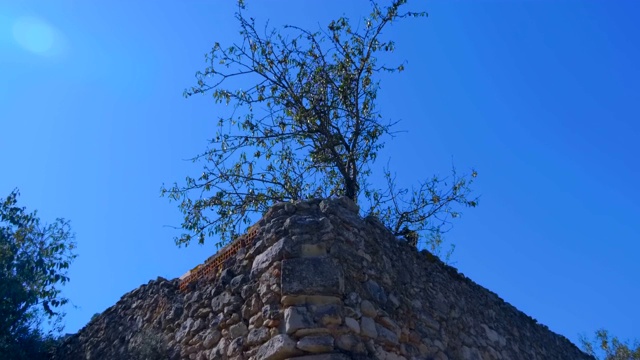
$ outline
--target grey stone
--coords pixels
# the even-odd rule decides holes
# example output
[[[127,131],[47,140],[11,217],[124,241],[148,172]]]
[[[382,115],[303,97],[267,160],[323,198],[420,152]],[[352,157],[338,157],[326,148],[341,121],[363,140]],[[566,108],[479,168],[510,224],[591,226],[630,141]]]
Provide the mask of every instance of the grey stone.
[[[280,334],[273,337],[261,346],[260,347],[257,353],[257,358],[263,360],[283,360],[297,355],[301,355],[303,352],[296,348],[296,341],[292,340],[288,335]]]
[[[360,309],[363,315],[373,318],[377,317],[377,311],[371,302],[367,300],[362,300],[361,304],[360,305]]]
[[[385,304],[387,301],[387,296],[383,288],[376,282],[372,280],[367,280],[364,285],[366,289],[367,289],[369,293],[378,304]]]
[[[359,208],[357,204],[352,200],[345,196],[341,196],[343,197],[324,199],[320,204],[320,208],[322,212],[327,212],[331,210],[335,210],[336,207],[342,208],[347,210],[353,213],[358,214],[359,212]]]
[[[209,330],[204,339],[203,344],[203,345],[205,349],[209,349],[213,347],[213,346],[217,344],[221,337],[221,335],[220,331],[216,330]]]
[[[285,330],[287,334],[292,334],[298,330],[303,329],[316,327],[309,313],[305,307],[292,306],[285,309],[284,313],[285,325]]]
[[[224,326],[224,314],[220,313],[218,313],[218,314],[212,317],[210,321],[209,326],[210,328],[219,329],[223,324]]]
[[[303,297],[305,297],[305,303],[309,305],[315,305],[320,306],[332,304],[337,305],[342,305],[342,301],[340,297],[333,296],[317,295],[308,295]]]
[[[227,356],[231,357],[235,355],[240,354],[242,350],[244,342],[244,339],[241,337],[237,337],[232,340],[229,345],[227,349]]]
[[[286,259],[282,260],[282,295],[342,295],[344,291],[344,283],[343,274],[339,266],[330,257],[312,257],[308,258]]]
[[[346,305],[343,309],[343,312],[346,317],[350,317],[355,319],[359,319],[362,315],[361,311],[359,309],[355,309],[351,307],[347,306]]]
[[[361,341],[359,337],[353,334],[343,334],[338,337],[336,342],[336,346],[340,349],[358,354],[359,353],[365,353],[366,349],[363,342]]]
[[[481,324],[480,326],[484,329],[487,337],[492,343],[498,345],[496,346],[504,347],[506,344],[506,340],[503,336],[499,335],[496,331],[490,328],[485,324]]]
[[[189,341],[193,336],[190,331],[194,321],[192,318],[188,318],[186,321],[181,324],[180,328],[175,334],[175,341],[178,343],[185,343]]]
[[[262,315],[265,320],[276,320],[280,319],[280,309],[279,305],[272,304],[268,304],[263,306],[262,311]]]
[[[237,293],[239,288],[242,286],[245,279],[245,275],[241,274],[236,276],[229,282],[229,287],[232,293]]]
[[[175,321],[179,319],[183,312],[183,308],[181,304],[176,304],[171,307],[171,309],[167,315],[167,321],[171,322]]]
[[[225,338],[223,338],[218,342],[217,346],[212,349],[210,353],[209,360],[216,360],[225,358],[226,356],[227,349],[229,345],[229,340]]]
[[[326,218],[319,218],[311,216],[296,215],[287,219],[284,224],[284,228],[289,231],[289,233],[293,235],[298,234],[312,234],[320,232],[323,230],[328,230],[330,224]]]
[[[194,335],[198,333],[201,330],[205,328],[205,320],[203,319],[197,319],[193,324],[190,329],[189,331]]]
[[[251,346],[261,344],[268,340],[269,338],[269,333],[267,329],[262,327],[260,328],[255,328],[250,330],[248,335],[247,338],[247,345]]]
[[[377,346],[375,346],[374,356],[376,359],[387,360],[406,360],[406,358],[397,354],[385,350],[381,347]]]
[[[244,322],[240,322],[236,324],[229,327],[229,334],[232,339],[234,339],[238,337],[246,335],[248,333],[248,329]]]
[[[353,318],[347,317],[345,317],[345,325],[352,331],[357,334],[361,333],[360,332],[360,326],[357,320]]]
[[[439,330],[440,328],[440,324],[434,319],[430,316],[428,315],[424,315],[421,319],[421,320],[426,326],[435,330]]]
[[[220,274],[218,278],[219,283],[225,286],[229,284],[235,275],[231,269],[227,268],[220,273]]]
[[[262,313],[257,313],[249,319],[249,323],[251,327],[260,327],[263,325],[264,319],[262,316]]]
[[[325,326],[334,325],[338,325],[342,323],[342,319],[341,306],[336,304],[326,304],[322,305],[310,306],[315,321]]]
[[[386,316],[385,316],[378,318],[378,322],[385,327],[395,333],[399,336],[399,335],[401,331],[399,326],[390,318]]]
[[[320,353],[332,351],[334,348],[334,340],[332,336],[328,335],[322,336],[310,336],[304,337],[297,342],[297,348],[301,349],[301,350],[313,353]]]
[[[204,318],[206,318],[212,311],[212,309],[207,307],[203,307],[205,308],[199,308],[194,317],[199,319]]]
[[[263,305],[258,296],[253,296],[249,299],[251,300],[246,301],[244,305],[242,306],[241,311],[242,316],[244,319],[248,319],[260,311]]]
[[[232,301],[232,295],[228,292],[223,292],[223,293],[213,298],[211,302],[211,305],[213,312],[217,313],[223,310],[224,307]]]
[[[372,318],[364,316],[360,319],[360,322],[361,334],[367,337],[375,339],[378,335],[375,322]]]
[[[259,276],[275,262],[283,259],[285,252],[285,239],[280,239],[271,246],[264,252],[256,256],[253,262],[250,275],[252,279],[258,278]]]
[[[461,360],[483,360],[482,355],[478,349],[474,348],[470,348],[466,346],[462,346],[461,356]]]
[[[325,244],[301,244],[300,247],[300,257],[319,257],[326,256],[327,254],[327,249]]]
[[[399,343],[399,338],[397,334],[390,330],[379,324],[375,324],[376,328],[376,331],[378,335],[378,340],[388,345],[398,345]]]
[[[292,214],[296,212],[296,206],[294,204],[290,203],[286,203],[284,207],[285,212],[289,214]]]
[[[390,294],[388,297],[388,300],[392,305],[394,309],[398,308],[400,306],[400,302],[394,294]]]

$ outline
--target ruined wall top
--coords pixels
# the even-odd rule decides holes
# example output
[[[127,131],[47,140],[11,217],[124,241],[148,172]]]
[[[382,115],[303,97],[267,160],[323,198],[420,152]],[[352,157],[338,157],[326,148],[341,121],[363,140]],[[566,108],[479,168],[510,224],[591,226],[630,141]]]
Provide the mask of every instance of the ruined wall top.
[[[558,335],[424,250],[418,251],[406,242],[395,238],[375,217],[362,218],[356,205],[346,197],[275,204],[251,229],[249,236],[209,259],[217,264],[189,281],[159,279],[124,295],[121,300],[68,339],[59,350],[59,359],[224,359],[237,360],[270,359],[326,360],[337,359],[592,359],[565,338]]]

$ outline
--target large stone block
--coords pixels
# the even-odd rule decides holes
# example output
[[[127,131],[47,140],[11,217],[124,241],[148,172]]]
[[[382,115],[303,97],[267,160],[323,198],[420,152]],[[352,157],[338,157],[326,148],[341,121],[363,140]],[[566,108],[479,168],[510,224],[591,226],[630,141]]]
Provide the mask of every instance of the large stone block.
[[[304,337],[297,342],[297,348],[298,348],[307,352],[316,353],[324,353],[332,351],[334,348],[334,338],[329,335],[321,335],[319,336],[310,336]]]
[[[344,292],[344,282],[343,273],[339,265],[334,262],[330,257],[318,257],[316,258],[308,258],[286,259],[282,261],[282,295],[313,295],[317,294],[328,295],[342,295]]]
[[[302,352],[296,348],[296,342],[286,335],[280,334],[272,338],[260,347],[257,353],[257,358],[263,360],[281,360],[302,354]]]
[[[256,279],[268,268],[275,262],[283,259],[286,253],[285,241],[288,239],[284,238],[278,241],[262,253],[257,255],[253,262],[251,271],[250,275],[252,279]]]

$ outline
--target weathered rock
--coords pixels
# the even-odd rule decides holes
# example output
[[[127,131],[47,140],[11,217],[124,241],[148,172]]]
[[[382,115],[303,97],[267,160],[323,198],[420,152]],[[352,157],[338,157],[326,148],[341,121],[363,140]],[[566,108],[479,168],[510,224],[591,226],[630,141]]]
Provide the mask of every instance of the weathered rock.
[[[315,321],[323,326],[338,325],[342,323],[341,305],[332,304],[325,304],[323,305],[315,305],[311,307]]]
[[[220,312],[224,307],[232,301],[232,296],[229,292],[225,292],[221,294],[212,299],[211,304],[212,310],[215,314],[216,313]]]
[[[293,306],[286,308],[284,313],[285,325],[285,329],[287,334],[292,334],[297,331],[301,329],[312,328],[316,326],[311,317],[311,316],[305,307],[300,307]]]
[[[257,358],[265,360],[280,360],[302,354],[302,352],[296,348],[296,342],[286,335],[281,334],[272,338],[260,347],[257,354]]]
[[[286,259],[282,261],[282,295],[314,295],[318,294],[329,295],[342,295],[344,291],[344,281],[342,272],[337,264],[330,257],[322,257],[318,258],[308,258]]]
[[[216,345],[218,345],[217,344],[221,337],[221,335],[220,331],[211,329],[207,333],[205,339],[204,337],[203,345],[205,349],[209,349]]]
[[[345,319],[345,324],[350,330],[356,334],[359,334],[360,332],[360,326],[357,320],[353,318],[347,317]]]
[[[328,335],[322,336],[308,336],[304,337],[297,342],[297,348],[304,351],[314,353],[320,353],[329,352],[334,349],[334,341],[333,337]]]
[[[263,343],[269,339],[269,331],[265,328],[255,328],[250,330],[248,335],[247,338],[247,345],[251,346],[256,345],[262,344]]]
[[[244,342],[244,338],[242,337],[235,337],[230,343],[226,353],[228,357],[232,358],[234,356],[239,355],[242,351],[243,346]]]
[[[376,282],[372,280],[368,280],[364,285],[368,292],[378,304],[385,304],[387,301],[387,297],[386,293],[382,287]]]
[[[360,325],[361,331],[361,333],[363,336],[375,339],[378,335],[375,322],[372,318],[364,316],[359,320],[361,321]]]
[[[366,300],[363,300],[360,305],[360,309],[363,315],[373,318],[377,317],[377,311],[370,301]]]
[[[359,337],[353,334],[344,334],[339,336],[336,342],[336,346],[340,349],[346,351],[357,354],[365,353],[366,350],[362,341]]]
[[[399,345],[399,338],[397,334],[388,329],[383,326],[376,324],[376,331],[378,335],[378,340],[379,340],[384,344],[390,346],[394,346]]]
[[[253,262],[252,268],[250,273],[252,278],[256,278],[258,277],[275,262],[282,260],[285,253],[285,239],[281,239],[275,243],[264,252],[256,256]]]
[[[234,325],[229,328],[229,336],[233,339],[244,336],[244,335],[248,334],[248,329],[246,325],[242,322],[241,322]]]
[[[176,333],[175,335],[175,339],[177,343],[185,343],[189,341],[193,336],[190,330],[193,325],[194,321],[192,318],[188,318],[185,322],[183,322],[180,328]]]

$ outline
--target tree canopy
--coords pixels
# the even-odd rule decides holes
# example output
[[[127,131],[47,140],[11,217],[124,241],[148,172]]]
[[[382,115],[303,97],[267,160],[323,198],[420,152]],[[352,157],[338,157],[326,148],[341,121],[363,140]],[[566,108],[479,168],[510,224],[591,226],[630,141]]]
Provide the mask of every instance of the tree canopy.
[[[603,329],[600,329],[595,332],[595,337],[591,340],[584,336],[581,336],[580,340],[583,350],[588,354],[602,360],[640,360],[640,343],[636,340],[633,345],[630,345],[628,341],[621,341],[617,336],[611,336],[607,330]]]
[[[217,42],[205,56],[208,67],[196,73],[197,85],[185,91],[186,97],[198,94],[210,94],[216,103],[231,106],[230,114],[218,115],[217,130],[206,151],[192,158],[205,164],[200,177],[187,177],[185,184],[162,187],[162,194],[178,202],[184,217],[182,228],[186,231],[175,240],[178,245],[187,245],[194,239],[203,244],[207,236],[220,235],[219,246],[232,239],[253,220],[250,215],[263,212],[275,202],[344,195],[358,203],[365,214],[378,215],[395,234],[417,240],[419,234],[427,235],[432,248],[441,241],[440,235],[450,219],[459,216],[453,205],[477,206],[477,198],[470,198],[470,185],[477,173],[473,171],[467,176],[434,177],[421,182],[414,189],[399,189],[388,167],[381,173],[387,179],[387,188],[381,189],[371,186],[372,166],[384,144],[383,137],[394,135],[394,121],[384,121],[376,106],[380,74],[402,72],[405,64],[390,66],[378,62],[380,54],[395,51],[395,42],[383,38],[383,30],[401,19],[427,17],[425,12],[403,11],[406,0],[392,0],[388,6],[382,6],[371,0],[371,13],[355,27],[345,16],[332,21],[324,28],[314,31],[291,25],[279,29],[257,26],[254,18],[244,16],[245,4],[240,1],[236,16],[240,29],[241,40],[226,47]]]
[[[25,208],[17,206],[18,190],[13,190],[6,199],[0,199],[0,354],[11,359],[34,359],[41,355],[46,344],[51,338],[44,335],[40,327],[42,319],[50,319],[54,327],[59,326],[62,314],[59,309],[69,301],[61,295],[60,286],[68,282],[67,269],[76,256],[74,253],[75,245],[68,220],[58,219],[50,224],[42,224],[36,212],[28,213]]]

